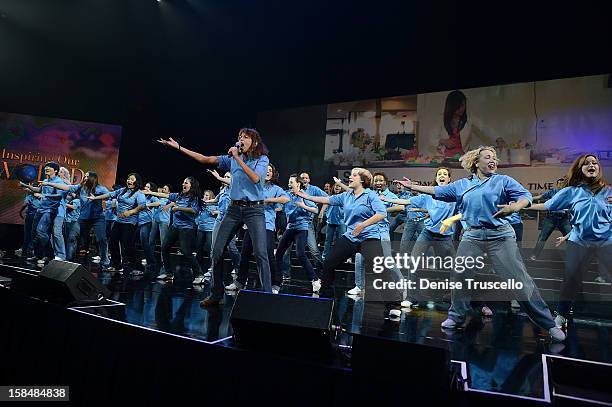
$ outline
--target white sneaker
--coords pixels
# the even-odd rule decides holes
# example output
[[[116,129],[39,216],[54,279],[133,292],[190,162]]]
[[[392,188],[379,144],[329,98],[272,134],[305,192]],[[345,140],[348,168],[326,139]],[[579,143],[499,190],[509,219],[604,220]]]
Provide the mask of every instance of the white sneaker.
[[[347,263],[352,264],[353,263],[352,258],[350,258],[346,260]]]
[[[208,271],[204,274],[204,277],[210,279],[212,277],[212,273],[210,270]]]
[[[17,256],[21,257],[22,253],[22,249],[18,249],[14,251],[14,254]]]
[[[530,256],[530,260],[532,261],[536,261],[537,259],[535,255],[531,255],[533,256]]]
[[[193,280],[193,284],[195,285],[199,285],[204,284],[205,280],[205,277],[203,275],[199,275]]]
[[[142,265],[147,265],[147,260],[146,259],[142,259],[141,262]]]
[[[37,263],[40,264],[45,264],[49,259],[47,257],[43,257],[45,258],[39,259],[38,258]]]
[[[321,280],[319,279],[312,281],[312,289],[315,293],[320,291],[321,287]]]
[[[139,276],[144,275],[144,272],[141,270],[135,269],[131,271],[130,274],[134,276]]]
[[[236,281],[235,281],[224,288],[227,290],[234,291],[235,291],[243,289],[244,287],[242,284]]]
[[[55,256],[53,260],[56,260],[63,261],[65,260],[57,256]]]
[[[347,294],[352,295],[358,295],[363,291],[357,286],[355,286],[355,287],[347,292]]]
[[[99,256],[92,256],[92,257],[91,259],[95,261],[100,261],[101,259],[101,257]]]
[[[392,317],[397,317],[395,318],[401,317],[401,310],[394,309],[390,309],[392,310],[389,310],[389,316]]]
[[[401,302],[401,307],[404,308],[410,308],[412,306],[412,302],[408,300],[405,300]]]
[[[272,293],[274,294],[278,294],[280,290],[280,287],[275,285],[273,286],[272,287]]]
[[[231,275],[237,275],[237,271],[234,269],[231,271]]]

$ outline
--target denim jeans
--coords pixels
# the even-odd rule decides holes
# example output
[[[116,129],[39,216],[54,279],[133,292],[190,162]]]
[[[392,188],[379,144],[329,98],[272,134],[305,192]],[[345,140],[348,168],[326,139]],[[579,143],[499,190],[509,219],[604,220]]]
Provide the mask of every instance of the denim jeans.
[[[150,246],[154,249],[157,241],[157,236],[158,236],[160,232],[159,223],[156,221],[152,221],[151,226],[151,228],[149,238],[149,242]]]
[[[258,205],[245,207],[234,205],[230,205],[223,219],[219,225],[216,235],[213,239],[212,259],[213,271],[211,298],[216,299],[222,299],[224,292],[223,269],[223,261],[222,257],[224,249],[242,225],[246,224],[252,239],[253,245],[253,249],[258,269],[260,273],[262,281],[262,287],[265,292],[271,292],[271,277],[266,245],[266,235],[264,211],[263,205]]]
[[[237,248],[236,241],[236,237],[237,236],[233,235],[226,248],[229,254],[232,264],[233,270],[239,270],[240,265],[241,261],[241,256],[240,252]],[[212,266],[212,249],[214,246],[215,240],[220,228],[221,224],[220,222],[216,222],[213,228],[211,239],[211,255],[210,253],[211,261],[211,268]]]
[[[515,233],[511,225],[507,224],[496,228],[469,228],[465,230],[457,251],[457,257],[469,257],[476,258],[486,253],[492,264],[494,270],[501,280],[512,279],[523,284],[523,288],[518,293],[517,300],[530,319],[542,328],[549,329],[555,326],[550,310],[541,297],[538,289],[532,279],[527,272],[515,239]],[[451,306],[448,312],[448,317],[458,323],[462,323],[470,307],[470,295],[467,289],[466,279],[474,277],[474,268],[467,268],[462,272],[452,271],[452,282],[460,282],[464,285],[462,289],[451,290]]]
[[[80,230],[78,221],[74,221],[72,222],[65,222],[64,226],[65,234],[66,260],[70,261],[74,261]]]
[[[101,258],[101,264],[107,267],[110,263],[108,257],[108,244],[106,228],[106,220],[101,216],[100,218],[88,219],[79,219],[79,224],[81,241],[85,243],[84,249],[88,250],[89,234],[92,227],[95,235],[98,247],[98,254]]]
[[[390,233],[392,236],[396,229],[406,221],[406,217],[403,212],[401,213],[400,213],[392,219],[390,223],[389,230]]]
[[[152,223],[148,221],[148,223],[143,224],[138,227],[138,231],[141,245],[147,262],[147,267],[151,267],[155,265],[156,262],[154,254],[153,247],[150,243],[150,238]]]
[[[549,215],[544,218],[541,230],[535,247],[533,253],[534,256],[538,257],[541,253],[544,247],[546,242],[554,230],[557,229],[561,232],[563,236],[567,235],[571,230],[571,226],[569,220],[567,216],[562,217],[554,215]]]
[[[247,282],[249,269],[249,262],[253,254],[253,244],[248,230],[247,230],[244,237],[242,245],[242,249],[240,257],[240,266],[236,280],[245,287]],[[280,274],[279,274],[274,253],[274,249],[276,237],[275,231],[266,229],[266,236],[267,240],[266,245],[271,275],[271,282],[273,286],[280,286],[281,284]],[[261,285],[262,278],[261,274],[259,274],[260,283]]]
[[[59,216],[55,216],[53,223],[53,227],[52,238],[54,254],[62,260],[66,260],[66,251],[63,231],[64,221],[64,217]]]
[[[317,243],[316,235],[313,220],[308,225],[308,233],[307,242],[308,248],[314,260],[315,264],[315,268],[319,269],[322,267],[323,261],[322,256],[319,250]]]
[[[318,278],[308,258],[307,258],[305,249],[308,236],[308,230],[297,230],[287,228],[283,234],[279,242],[275,256],[278,268],[282,267],[283,257],[288,248],[289,250],[291,246],[295,241],[297,258],[301,265],[305,270],[310,281],[317,280]]]
[[[424,228],[424,220],[415,221],[406,219],[403,232],[400,242],[399,252],[403,255],[405,253],[411,253],[414,243]]]
[[[433,232],[428,229],[423,229],[416,242],[411,253],[411,257],[416,258],[427,255],[428,251],[432,249],[435,255],[445,259],[448,256],[455,257],[455,248],[452,241],[452,235],[444,235]],[[417,290],[409,290],[408,299],[412,302],[420,300],[424,300],[424,298],[419,298]],[[416,281],[418,278],[418,273],[416,272],[408,272],[408,281]]]
[[[132,271],[139,268],[136,260],[136,256],[134,244],[134,234],[137,227],[136,224],[116,222],[113,227],[111,233],[109,244],[111,255],[111,264],[116,269],[122,269],[123,260],[127,260],[126,261]]]
[[[334,245],[336,240],[346,232],[346,226],[343,224],[336,225],[327,223],[326,237],[325,240],[323,254],[322,256],[324,259],[333,243]]]
[[[26,214],[24,221],[24,235],[22,247],[22,256],[31,253],[33,250],[33,223],[35,215],[35,211],[34,213]]]
[[[172,225],[168,229],[162,245],[161,252],[165,273],[170,275],[174,273],[170,269],[170,251],[174,243],[179,240],[180,249],[183,254],[183,259],[188,263],[192,270],[194,277],[203,273],[194,255],[196,237],[194,229],[179,229]]]
[[[364,278],[365,272],[363,264],[363,257],[361,253],[357,253],[355,256],[355,285],[361,289],[364,289]],[[384,257],[393,257],[390,236],[389,232],[381,232],[381,244]],[[391,270],[396,282],[400,281],[403,277],[400,271],[394,266]]]
[[[567,241],[566,262],[564,272],[564,278],[561,287],[560,296],[557,309],[558,313],[567,318],[577,294],[582,289],[582,272],[584,265],[589,263],[593,255],[597,254],[599,266],[608,269],[605,271],[608,275],[612,264],[612,242],[584,242],[578,243],[571,241]]]
[[[34,221],[36,224],[36,234],[34,242],[34,249],[35,255],[39,258],[43,258],[49,253],[50,235],[52,233],[53,223],[54,214],[49,212],[43,213],[37,212]]]

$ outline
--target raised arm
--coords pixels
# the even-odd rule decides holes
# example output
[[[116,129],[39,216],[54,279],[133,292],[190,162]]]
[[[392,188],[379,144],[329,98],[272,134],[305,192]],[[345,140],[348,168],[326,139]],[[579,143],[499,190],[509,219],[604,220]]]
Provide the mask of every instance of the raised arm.
[[[216,170],[212,170],[208,169],[206,171],[211,174],[219,181],[223,183],[223,184],[230,185],[231,181],[231,179],[229,178],[221,177],[217,171]]]
[[[430,195],[435,195],[435,190],[433,186],[429,186],[415,185],[409,179],[405,177],[404,176],[402,180],[393,180],[394,183],[399,183],[403,185],[405,187],[413,191]]]
[[[164,145],[168,146],[193,159],[197,161],[202,164],[207,164],[214,165],[218,164],[218,160],[216,156],[207,156],[185,148],[172,138],[166,139],[161,138],[157,141]]]
[[[20,181],[19,184],[22,188],[26,189],[32,192],[39,193],[41,192],[41,187],[35,187],[31,185],[24,183]]]
[[[291,200],[286,196],[280,196],[278,197],[273,197],[264,199],[264,204],[268,204],[275,203],[285,204]]]
[[[543,211],[547,210],[544,203],[539,203],[541,204],[532,204],[531,206],[523,208],[521,209],[527,209],[532,210]]]
[[[49,186],[54,188],[66,191],[70,191],[70,185],[62,183],[55,183],[43,181],[42,180],[41,185],[45,186]]]
[[[316,203],[325,204],[330,204],[330,198],[328,197],[315,197],[307,194],[301,190],[297,191],[293,192],[298,196],[302,197],[302,198]]]
[[[197,212],[191,207],[186,207],[172,206],[172,207],[171,211],[174,212],[180,211],[197,215]]]
[[[141,191],[144,195],[149,195],[154,196],[160,198],[169,198],[169,194],[159,192],[147,191],[143,191],[145,190]]]
[[[398,205],[410,205],[411,203],[409,199],[401,199],[397,198],[397,199],[388,198],[382,195],[379,195],[379,198],[384,202],[392,203]]]
[[[99,196],[89,195],[87,198],[87,199],[92,200],[104,200],[109,198],[110,196],[110,194],[108,192],[107,194],[97,195]]]
[[[350,188],[342,182],[339,178],[335,177],[333,177],[335,184],[341,187],[343,191],[347,192]]]
[[[403,205],[394,205],[394,206],[387,208],[387,212],[392,213],[397,212],[401,212],[405,210],[405,206]]]

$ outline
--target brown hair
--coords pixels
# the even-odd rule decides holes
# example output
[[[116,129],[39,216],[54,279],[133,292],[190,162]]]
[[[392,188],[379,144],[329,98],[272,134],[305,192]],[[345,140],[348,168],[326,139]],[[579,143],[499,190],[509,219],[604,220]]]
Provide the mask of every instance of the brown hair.
[[[364,168],[356,167],[352,170],[357,170],[357,174],[360,176],[364,188],[370,188],[372,183],[373,177],[371,172]]]
[[[245,154],[250,158],[258,159],[263,155],[267,156],[269,152],[262,139],[259,133],[256,129],[252,128],[243,128],[238,131],[238,136],[244,134],[251,138],[252,142],[250,150]]]
[[[574,161],[567,174],[566,179],[563,184],[562,188],[569,186],[577,186],[585,182],[589,190],[594,194],[596,194],[608,184],[603,177],[600,162],[597,156],[591,153],[587,153],[580,156]],[[588,156],[595,158],[599,167],[599,175],[592,180],[587,182],[582,172],[582,168]]]
[[[452,173],[451,169],[447,167],[442,166],[437,168],[435,174],[436,174],[434,177],[434,185],[437,186],[438,186],[437,179],[437,173],[441,170],[446,170],[448,173],[450,178],[452,179]]]
[[[216,195],[212,190],[206,189],[208,190],[204,190],[202,195],[207,194],[205,193],[209,193],[211,201],[215,199]]]
[[[461,165],[464,169],[473,174],[477,172],[477,168],[476,165],[479,159],[480,154],[483,150],[487,150],[493,152],[496,156],[496,151],[494,147],[490,146],[481,146],[477,148],[469,151],[464,154],[459,160],[461,163]]]

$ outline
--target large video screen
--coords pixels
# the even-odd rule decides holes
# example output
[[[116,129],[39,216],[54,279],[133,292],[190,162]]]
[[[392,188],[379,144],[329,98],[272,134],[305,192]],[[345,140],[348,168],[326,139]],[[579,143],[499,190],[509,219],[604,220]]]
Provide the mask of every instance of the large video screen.
[[[86,171],[92,170],[98,173],[100,183],[110,187],[115,181],[122,129],[117,125],[95,123],[10,113],[0,113],[0,142],[1,156],[0,179],[0,223],[13,224],[22,224],[23,220],[19,215],[23,202],[25,192],[19,188],[19,181],[28,183],[40,181],[44,176],[43,167],[46,162],[54,161],[70,170],[72,183],[80,183]]]

